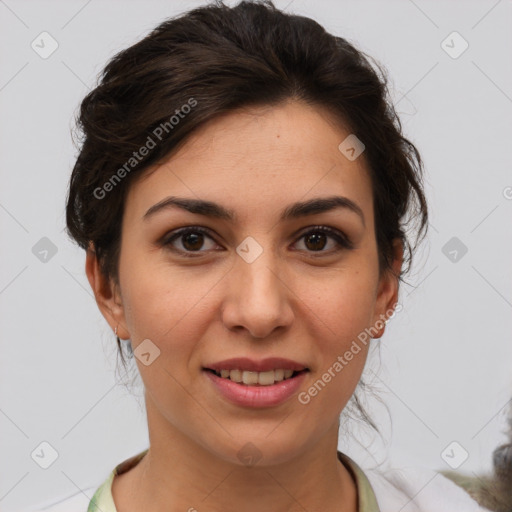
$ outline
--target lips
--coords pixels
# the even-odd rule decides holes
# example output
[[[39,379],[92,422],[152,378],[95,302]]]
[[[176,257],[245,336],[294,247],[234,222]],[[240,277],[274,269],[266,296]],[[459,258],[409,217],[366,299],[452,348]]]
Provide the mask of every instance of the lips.
[[[290,378],[277,382],[266,381],[262,385],[261,383],[253,384],[251,380],[248,384],[235,382],[229,378],[221,377],[213,370],[203,369],[203,376],[211,383],[218,394],[225,400],[240,407],[257,408],[274,407],[284,403],[297,393],[303,385],[307,376],[308,370],[294,372]],[[241,374],[249,374],[250,380],[255,375],[261,376],[268,372],[253,372],[245,371]],[[230,372],[239,372],[239,370],[230,370]],[[275,373],[271,369],[268,373]]]

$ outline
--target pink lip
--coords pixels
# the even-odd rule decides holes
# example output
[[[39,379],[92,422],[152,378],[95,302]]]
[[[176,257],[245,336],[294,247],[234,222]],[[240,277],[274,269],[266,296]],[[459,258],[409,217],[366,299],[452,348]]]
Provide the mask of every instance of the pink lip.
[[[300,373],[293,377],[268,386],[253,385],[253,386],[237,383],[227,378],[223,378],[210,371],[204,370],[203,372],[210,380],[221,394],[223,396],[235,404],[240,406],[256,408],[269,407],[279,405],[295,394],[303,382],[307,372]],[[281,366],[277,365],[272,368],[284,368]],[[224,366],[223,369],[229,369]]]
[[[301,371],[307,368],[306,366],[297,362],[283,358],[273,357],[264,359],[260,361],[253,360],[245,357],[238,357],[206,365],[204,368],[211,369],[219,371],[223,369],[234,370],[261,372],[277,369],[289,369],[295,371]]]

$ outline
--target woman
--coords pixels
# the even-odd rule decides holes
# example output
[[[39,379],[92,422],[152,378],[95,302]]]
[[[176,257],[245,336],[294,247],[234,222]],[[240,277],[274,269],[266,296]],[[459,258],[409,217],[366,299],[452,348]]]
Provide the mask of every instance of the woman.
[[[269,3],[243,2],[231,9],[219,3],[194,10],[160,25],[143,40],[115,56],[105,68],[100,84],[82,101],[79,123],[85,137],[68,188],[67,221],[69,234],[86,252],[86,272],[100,309],[118,339],[129,340],[144,385],[150,448],[117,466],[102,485],[79,494],[49,510],[120,512],[170,510],[364,511],[413,510],[484,510],[465,491],[440,474],[420,494],[414,476],[363,471],[354,460],[337,450],[339,418],[360,382],[371,339],[381,338],[398,302],[399,283],[411,263],[413,250],[405,234],[408,218],[417,227],[417,242],[424,236],[429,218],[422,186],[422,164],[417,150],[401,133],[400,123],[386,94],[386,84],[364,55],[342,38],[332,36],[311,19],[285,14]]]

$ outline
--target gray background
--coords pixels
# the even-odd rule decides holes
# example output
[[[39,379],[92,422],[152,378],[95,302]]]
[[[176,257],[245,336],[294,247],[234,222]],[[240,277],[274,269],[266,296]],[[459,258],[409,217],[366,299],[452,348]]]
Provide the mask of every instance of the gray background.
[[[511,291],[512,265],[512,189],[511,152],[512,116],[511,1],[448,2],[426,1],[276,1],[276,6],[315,18],[328,30],[345,37],[385,65],[391,77],[392,94],[407,134],[418,146],[427,166],[426,190],[431,210],[431,230],[408,279],[418,287],[402,287],[400,302],[405,308],[393,318],[367,370],[372,379],[390,413],[370,396],[367,403],[385,438],[349,425],[351,434],[340,437],[340,447],[366,468],[388,459],[394,467],[410,466],[449,469],[441,454],[452,441],[459,443],[450,454],[453,460],[470,454],[459,470],[477,473],[491,468],[491,452],[504,438],[506,406],[512,395]],[[148,447],[147,430],[140,387],[131,393],[116,380],[115,339],[94,302],[84,271],[84,253],[72,244],[63,233],[66,186],[76,153],[69,136],[75,110],[110,56],[139,39],[163,19],[203,3],[199,1],[42,1],[0,0],[1,63],[0,68],[0,225],[1,229],[0,274],[1,365],[0,370],[0,510],[7,512],[61,497],[101,483],[118,462]],[[30,456],[43,440],[51,444],[60,456],[48,469],[42,469]],[[49,32],[60,46],[45,60],[30,47],[43,30]],[[453,59],[440,44],[455,30],[470,44],[468,50]],[[32,251],[43,237],[50,239],[58,251],[45,262]],[[446,42],[458,53],[463,42],[452,38]]]

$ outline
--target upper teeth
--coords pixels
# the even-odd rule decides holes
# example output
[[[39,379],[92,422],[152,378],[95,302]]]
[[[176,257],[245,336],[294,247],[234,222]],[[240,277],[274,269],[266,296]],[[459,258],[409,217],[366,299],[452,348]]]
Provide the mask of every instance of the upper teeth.
[[[279,369],[262,372],[243,371],[235,369],[236,370],[230,370],[225,369],[214,372],[223,378],[229,378],[235,382],[242,382],[247,385],[253,385],[257,384],[262,385],[271,385],[275,383],[291,377],[293,373],[293,370],[285,369]]]

